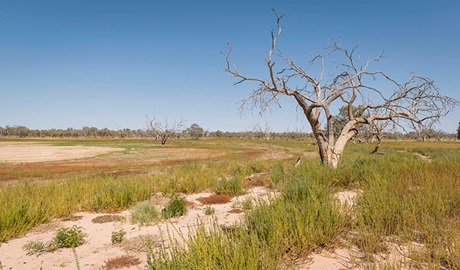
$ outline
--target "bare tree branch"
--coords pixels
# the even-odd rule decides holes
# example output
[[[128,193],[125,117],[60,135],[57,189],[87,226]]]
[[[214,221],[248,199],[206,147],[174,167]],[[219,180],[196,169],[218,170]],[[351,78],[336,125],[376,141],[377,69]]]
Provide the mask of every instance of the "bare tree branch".
[[[341,156],[345,145],[358,131],[356,127],[360,125],[369,125],[379,121],[389,121],[401,126],[400,121],[407,121],[418,125],[438,120],[459,105],[458,101],[441,95],[438,88],[430,78],[413,74],[406,83],[399,83],[384,72],[377,70],[370,70],[372,63],[380,61],[383,57],[383,53],[377,57],[368,60],[361,64],[360,57],[356,55],[358,45],[350,49],[343,48],[341,40],[333,44],[329,44],[325,49],[325,53],[313,56],[307,69],[302,68],[294,59],[284,57],[277,47],[278,40],[282,32],[281,24],[284,14],[280,16],[273,10],[276,20],[277,31],[271,31],[271,42],[266,60],[266,66],[268,73],[268,79],[246,76],[239,72],[235,66],[230,64],[231,46],[227,43],[228,48],[226,53],[221,53],[225,56],[226,66],[225,71],[231,74],[236,80],[235,84],[240,84],[244,82],[255,82],[256,86],[245,100],[241,104],[241,108],[248,106],[252,109],[258,107],[261,113],[274,104],[279,105],[280,100],[283,96],[292,97],[303,112],[311,127],[317,142],[323,164],[336,167]],[[339,136],[334,136],[333,125],[334,118],[331,111],[337,103],[341,103],[347,107],[348,122],[344,125]],[[308,67],[314,66],[320,59],[320,71],[318,76],[309,71]],[[335,73],[331,74],[328,80],[324,79],[325,70],[331,65],[335,67]],[[274,64],[277,57],[281,60],[279,65]],[[358,106],[358,111],[353,111]]]

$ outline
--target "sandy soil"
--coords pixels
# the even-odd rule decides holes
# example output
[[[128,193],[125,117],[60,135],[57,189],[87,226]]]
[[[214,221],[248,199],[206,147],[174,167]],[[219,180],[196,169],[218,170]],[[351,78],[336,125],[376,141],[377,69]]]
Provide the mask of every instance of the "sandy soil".
[[[2,243],[0,247],[0,259],[3,264],[3,269],[16,269],[20,270],[35,269],[76,269],[75,257],[71,249],[60,249],[54,252],[37,255],[27,255],[22,246],[31,241],[48,241],[52,239],[58,229],[75,225],[80,226],[87,235],[85,244],[76,248],[81,269],[100,269],[108,259],[128,254],[138,258],[142,261],[138,268],[145,269],[147,254],[144,242],[148,239],[153,240],[153,245],[158,246],[162,241],[168,245],[168,232],[177,242],[183,242],[183,237],[187,238],[189,231],[197,227],[197,224],[202,223],[209,227],[214,223],[214,216],[205,216],[204,211],[206,206],[200,203],[197,199],[211,195],[213,193],[205,192],[186,196],[190,204],[187,215],[167,221],[163,221],[155,225],[147,226],[141,226],[129,223],[129,211],[124,211],[116,214],[126,218],[126,222],[114,222],[98,224],[91,222],[94,218],[105,214],[95,213],[75,213],[79,220],[69,221],[62,221],[56,220],[51,223],[39,226],[25,236]],[[273,191],[263,187],[253,187],[244,195],[233,198],[230,203],[210,205],[215,209],[215,216],[219,225],[230,226],[238,222],[245,213],[230,213],[229,211],[235,209],[234,206],[250,197],[256,200],[269,196],[273,196]],[[119,244],[113,245],[111,241],[111,233],[122,229],[126,231],[126,240]],[[166,198],[158,197],[154,200],[160,204],[166,203]],[[133,266],[129,269],[138,269]]]
[[[85,158],[116,151],[122,151],[122,148],[101,147],[85,146],[55,146],[44,144],[20,142],[0,142],[0,162],[11,163],[24,163],[37,162],[50,161],[65,160]]]

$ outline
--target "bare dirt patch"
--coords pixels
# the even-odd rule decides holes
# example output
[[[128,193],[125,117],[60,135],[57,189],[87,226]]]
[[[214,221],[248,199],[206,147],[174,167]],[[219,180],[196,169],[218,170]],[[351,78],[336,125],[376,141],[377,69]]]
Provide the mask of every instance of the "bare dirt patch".
[[[86,146],[56,146],[44,144],[20,142],[0,142],[0,162],[11,163],[24,163],[39,162],[76,159],[92,157],[97,155],[125,150],[121,148]]]

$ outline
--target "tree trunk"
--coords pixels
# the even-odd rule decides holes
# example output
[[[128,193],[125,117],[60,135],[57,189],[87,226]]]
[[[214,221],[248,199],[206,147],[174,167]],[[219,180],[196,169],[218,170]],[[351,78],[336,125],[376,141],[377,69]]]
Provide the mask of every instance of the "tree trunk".
[[[332,147],[326,142],[322,142],[318,144],[319,148],[319,152],[322,164],[325,166],[333,167],[334,169],[337,168],[338,164],[343,152],[343,148],[339,147]]]
[[[345,147],[347,142],[357,133],[357,130],[353,128],[353,124],[348,124],[342,131],[342,132],[333,146],[331,146],[328,141],[324,141],[318,138],[317,140],[321,159],[323,165],[332,167],[336,169],[341,158]]]
[[[377,138],[378,142],[374,149],[371,153],[372,154],[376,154],[378,151],[381,144],[381,139],[379,135],[378,134],[374,136]]]

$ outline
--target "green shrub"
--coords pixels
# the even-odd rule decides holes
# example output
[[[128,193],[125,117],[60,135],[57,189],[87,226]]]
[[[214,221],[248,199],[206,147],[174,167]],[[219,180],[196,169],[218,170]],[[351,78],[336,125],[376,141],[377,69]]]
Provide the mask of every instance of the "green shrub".
[[[115,244],[120,243],[124,240],[126,233],[127,232],[122,229],[121,229],[117,231],[113,231],[111,235],[111,240],[112,244]]]
[[[131,210],[131,222],[134,223],[140,223],[140,225],[148,225],[152,223],[156,222],[160,219],[160,215],[158,210],[157,207],[153,201],[148,200],[148,201],[139,202],[132,207]]]
[[[80,227],[75,225],[70,228],[63,228],[59,230],[58,231],[56,235],[52,240],[55,245],[60,248],[74,248],[79,246],[84,243],[86,235],[82,230],[82,227]]]
[[[178,217],[184,215],[187,213],[186,200],[185,198],[180,198],[180,197],[176,195],[171,198],[171,199],[167,205],[162,210],[162,214],[164,218],[169,219],[167,218]]]

